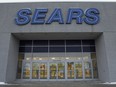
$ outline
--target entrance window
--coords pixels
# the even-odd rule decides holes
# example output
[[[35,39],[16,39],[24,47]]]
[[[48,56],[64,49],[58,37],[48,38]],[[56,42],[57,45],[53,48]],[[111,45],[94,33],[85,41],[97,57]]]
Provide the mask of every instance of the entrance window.
[[[53,63],[51,61],[49,67],[50,71],[49,69],[50,73],[50,79],[65,79],[65,64],[62,62],[57,62]]]
[[[32,62],[32,79],[38,79],[39,77],[38,78],[39,74],[39,63],[34,62],[33,64]]]
[[[94,78],[98,78],[98,73],[97,64],[96,53],[91,53],[92,64],[93,68],[93,74]]]
[[[67,62],[67,75],[68,79],[74,79],[74,62]]]
[[[19,53],[18,60],[17,73],[17,79],[21,79],[22,67],[22,62],[24,59],[24,54]]]
[[[67,46],[66,48],[66,52],[82,52],[81,47],[82,46]]]
[[[50,40],[49,42],[50,46],[61,46],[65,45],[65,41],[63,40]]]
[[[93,79],[97,79],[98,77],[97,61],[96,56],[95,41],[93,40],[21,40],[19,46],[18,67],[17,65],[17,79],[21,79],[36,80],[77,80],[82,79],[80,80]]]
[[[33,54],[32,59],[34,61],[48,61],[49,60],[48,53],[33,53],[32,56]]]
[[[91,64],[89,61],[85,61],[84,63],[85,75],[86,80],[87,79],[91,79],[92,77]]]
[[[24,62],[23,65],[23,79],[29,79],[30,77],[30,66],[31,68],[30,62]]]
[[[33,46],[36,47],[36,46],[39,47],[44,46],[48,46],[48,40],[34,40],[33,42]]]
[[[21,48],[22,47],[26,47],[30,46],[31,48],[32,44],[32,40],[21,40],[20,43]]]
[[[81,40],[66,40],[66,45],[68,46],[72,46],[73,45],[74,46],[81,45]]]
[[[57,47],[52,47],[48,48],[51,50],[48,51],[53,52],[65,52],[65,47],[59,47],[55,46]]]
[[[48,52],[48,47],[33,47],[33,53],[35,53],[42,52],[40,53]]]

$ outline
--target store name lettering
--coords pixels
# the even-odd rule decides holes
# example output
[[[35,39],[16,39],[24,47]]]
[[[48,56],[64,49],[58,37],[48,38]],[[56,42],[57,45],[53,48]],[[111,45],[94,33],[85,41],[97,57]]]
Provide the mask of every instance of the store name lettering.
[[[29,23],[33,25],[46,24],[52,24],[53,22],[57,22],[59,24],[71,24],[73,20],[74,21],[75,19],[76,24],[81,24],[85,23],[91,25],[95,25],[99,23],[100,19],[99,15],[100,13],[98,9],[94,8],[89,8],[85,10],[85,11],[80,8],[69,8],[66,15],[64,15],[63,15],[62,9],[60,8],[56,8],[53,10],[54,11],[50,13],[49,17],[46,17],[48,12],[48,9],[46,8],[42,9],[35,9],[35,10],[33,13],[31,9],[22,9],[17,12],[17,15],[15,19],[15,23],[18,25],[24,25],[29,24]],[[65,16],[66,16],[65,18],[67,19],[64,19],[64,17]]]

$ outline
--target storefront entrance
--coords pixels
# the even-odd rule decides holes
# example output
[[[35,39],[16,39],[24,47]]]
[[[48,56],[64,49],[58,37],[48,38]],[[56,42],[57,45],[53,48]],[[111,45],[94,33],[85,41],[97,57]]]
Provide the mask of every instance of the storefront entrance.
[[[91,79],[93,75],[92,66],[92,65],[91,61],[87,61],[83,62],[82,60],[74,61],[59,61],[56,60],[52,61],[34,61],[30,62],[26,61],[23,61],[23,66],[22,75],[23,79],[38,80],[79,80],[84,79],[86,78]]]
[[[65,62],[50,62],[49,65],[49,76],[50,78],[48,79],[65,79]]]
[[[22,80],[41,81],[56,81],[60,80],[64,81],[69,80],[79,80],[94,79],[98,78],[97,67],[97,62],[96,58],[95,45],[94,40],[33,40],[35,41],[30,40],[28,41],[20,41],[19,55],[18,62],[17,74],[17,78]]]

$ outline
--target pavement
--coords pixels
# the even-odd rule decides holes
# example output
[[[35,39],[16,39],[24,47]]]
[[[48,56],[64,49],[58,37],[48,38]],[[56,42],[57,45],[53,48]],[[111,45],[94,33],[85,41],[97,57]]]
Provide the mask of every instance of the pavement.
[[[1,83],[0,87],[116,87],[116,84],[104,84],[103,82],[97,81],[25,81],[23,82],[16,82],[10,83],[3,85]]]

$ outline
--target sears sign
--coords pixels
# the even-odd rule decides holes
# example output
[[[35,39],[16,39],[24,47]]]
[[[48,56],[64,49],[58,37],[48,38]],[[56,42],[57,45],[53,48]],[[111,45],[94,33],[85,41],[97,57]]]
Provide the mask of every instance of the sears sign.
[[[47,17],[47,19],[46,20],[46,16],[49,16],[47,14],[49,10],[50,9],[45,8],[41,9],[37,8],[39,9],[35,9],[35,10],[33,13],[31,9],[22,9],[17,12],[17,17],[15,19],[15,23],[18,25],[24,25],[29,24],[29,23],[33,25],[36,24],[36,25],[43,24],[53,24],[51,23],[56,22],[60,24],[71,24],[73,20],[76,20],[76,24],[83,24],[85,21],[85,23],[90,25],[94,25],[98,24],[98,23],[100,19],[99,15],[100,13],[98,9],[94,8],[89,8],[85,10],[85,11],[80,8],[70,8],[65,12],[68,12],[64,15],[61,8],[56,8],[52,11],[54,12],[51,12],[49,17]],[[64,19],[64,17],[65,15],[66,16],[65,18],[67,19]]]

